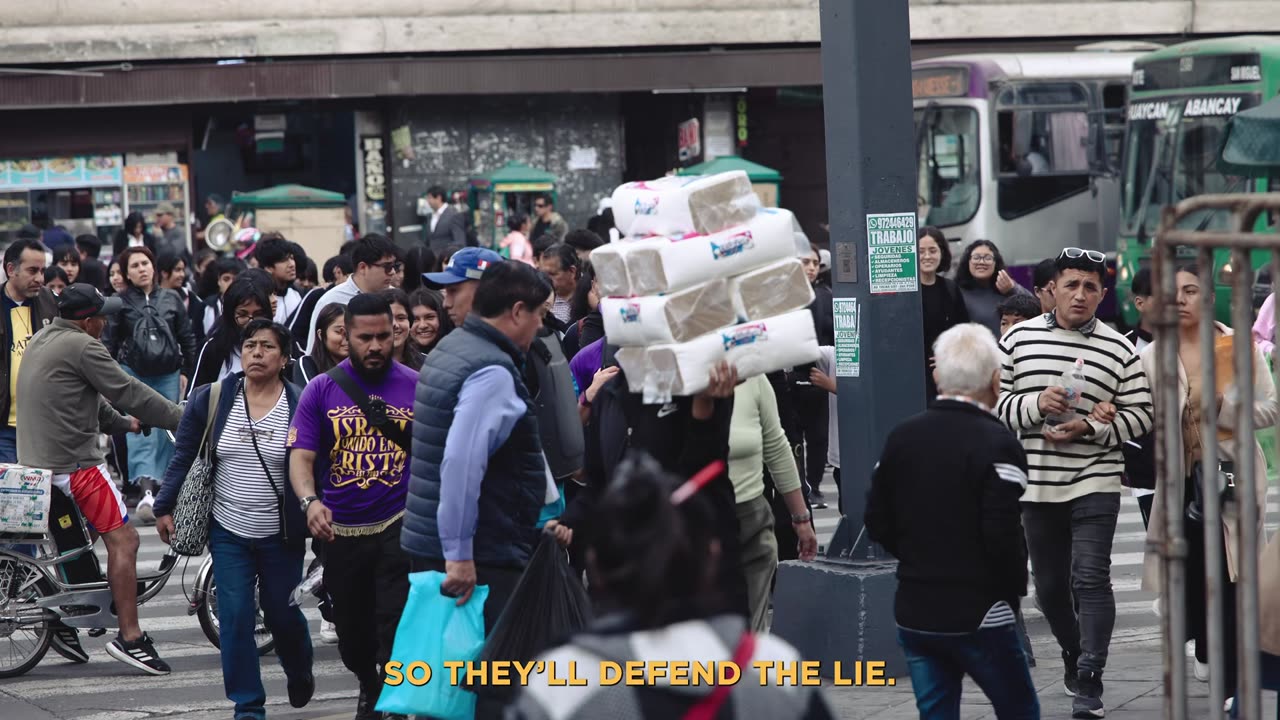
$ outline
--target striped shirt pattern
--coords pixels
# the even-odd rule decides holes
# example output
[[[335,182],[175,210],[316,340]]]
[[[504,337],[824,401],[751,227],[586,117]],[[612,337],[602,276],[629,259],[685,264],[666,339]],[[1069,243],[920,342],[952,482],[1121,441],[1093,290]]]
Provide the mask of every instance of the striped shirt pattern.
[[[985,629],[1005,626],[1014,624],[1016,620],[1016,616],[1010,605],[1005,601],[1001,600],[992,605],[980,624],[978,629]]]
[[[273,489],[271,480],[282,492],[284,483],[288,481],[285,469],[285,442],[290,422],[287,397],[283,390],[274,408],[261,420],[250,423],[246,414],[243,392],[239,389],[216,448],[215,487],[213,509],[214,518],[224,528],[240,537],[254,539],[266,538],[280,532],[279,493]],[[250,432],[255,433],[259,449],[272,475],[269,481],[256,452]]]
[[[1023,322],[1008,331],[999,344],[1005,357],[1001,372],[1001,397],[995,413],[1020,439],[1028,456],[1028,486],[1022,502],[1067,502],[1085,495],[1101,492],[1120,492],[1124,463],[1120,445],[1149,433],[1153,427],[1152,400],[1149,384],[1134,347],[1119,332],[1096,320],[1076,331],[1059,327],[1052,313]],[[1042,436],[1044,417],[1039,408],[1039,394],[1049,387],[1057,385],[1061,376],[1072,368],[1076,358],[1084,358],[1087,383],[1075,412],[1085,419],[1098,402],[1114,403],[1118,413],[1113,423],[1105,426],[1088,419],[1093,434],[1068,443],[1050,443]]]

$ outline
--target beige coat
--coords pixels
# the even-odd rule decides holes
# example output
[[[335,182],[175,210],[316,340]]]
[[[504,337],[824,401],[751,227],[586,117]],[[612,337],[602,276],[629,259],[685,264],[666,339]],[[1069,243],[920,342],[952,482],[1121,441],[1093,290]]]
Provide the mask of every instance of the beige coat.
[[[1262,554],[1260,581],[1263,649],[1280,655],[1280,601],[1267,601],[1268,597],[1280,599],[1280,541],[1269,545]],[[1276,389],[1265,356],[1254,346],[1254,422],[1257,429],[1275,426],[1280,412]],[[1238,575],[1239,563],[1237,541],[1240,531],[1238,510],[1234,502],[1223,507],[1223,535],[1231,580],[1235,581]],[[1168,489],[1161,474],[1157,472],[1156,489],[1147,536],[1148,543],[1162,542],[1165,535],[1165,506]],[[1254,441],[1256,500],[1261,510],[1257,529],[1262,543],[1266,541],[1264,528],[1267,486],[1266,463],[1260,446]],[[1144,560],[1143,590],[1160,592],[1163,572],[1162,558],[1148,548]],[[1231,393],[1227,391],[1219,417],[1219,428],[1233,430],[1236,408]],[[1144,370],[1154,387],[1156,372],[1155,344],[1142,350],[1141,359]],[[1178,370],[1179,392],[1179,418],[1185,410],[1188,386],[1185,370],[1179,361]],[[1234,439],[1218,443],[1219,457],[1226,460],[1235,460]],[[1177,446],[1182,447],[1181,424],[1171,429],[1178,437]],[[1217,327],[1225,335],[1233,335],[1231,329],[1219,323]],[[1181,469],[1174,477],[1185,477],[1186,469]],[[1178,465],[1182,464],[1179,454]]]

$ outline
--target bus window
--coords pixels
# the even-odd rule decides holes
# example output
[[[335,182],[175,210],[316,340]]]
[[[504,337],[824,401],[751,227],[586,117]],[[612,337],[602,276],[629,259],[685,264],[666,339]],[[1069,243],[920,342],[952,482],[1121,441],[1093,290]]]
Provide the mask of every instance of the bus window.
[[[1103,89],[1103,123],[1104,133],[1102,150],[1105,169],[1109,172],[1118,172],[1121,165],[1125,127],[1125,117],[1124,110],[1128,101],[1128,89],[1126,85],[1118,83],[1109,83]]]
[[[1087,112],[1083,110],[1048,109],[1044,110],[1007,110],[999,112],[997,120],[1001,154],[1000,161],[1001,175],[998,180],[998,212],[1003,219],[1012,220],[1087,189],[1091,178],[1089,123]]]
[[[978,138],[978,116],[976,111],[968,107],[952,106],[932,106],[927,110],[916,110],[916,123],[926,122],[918,153],[919,203],[922,209],[927,209],[925,224],[943,227],[966,223],[976,214],[980,200]]]

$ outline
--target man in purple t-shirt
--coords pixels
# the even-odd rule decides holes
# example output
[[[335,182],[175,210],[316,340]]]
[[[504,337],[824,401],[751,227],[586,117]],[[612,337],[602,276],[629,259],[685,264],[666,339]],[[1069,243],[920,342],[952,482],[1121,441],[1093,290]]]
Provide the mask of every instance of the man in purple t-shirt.
[[[378,717],[375,709],[383,679],[378,669],[388,661],[398,622],[407,598],[409,562],[399,543],[406,500],[409,456],[406,439],[386,436],[335,379],[327,374],[311,380],[301,396],[288,437],[291,483],[301,501],[312,536],[328,543],[325,550],[324,583],[333,601],[333,617],[343,663],[356,675],[361,687],[356,719]],[[385,406],[385,417],[407,437],[411,427],[417,373],[392,360],[392,317],[389,303],[378,295],[363,294],[351,299],[344,314],[350,354],[334,371],[347,374],[369,398],[370,407]]]

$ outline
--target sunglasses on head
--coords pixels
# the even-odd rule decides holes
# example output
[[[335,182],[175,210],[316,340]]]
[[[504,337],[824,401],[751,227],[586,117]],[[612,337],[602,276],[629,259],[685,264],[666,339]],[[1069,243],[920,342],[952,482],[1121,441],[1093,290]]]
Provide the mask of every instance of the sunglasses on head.
[[[1059,258],[1076,259],[1084,257],[1093,262],[1104,263],[1106,259],[1105,254],[1101,252],[1092,250],[1087,250],[1075,247],[1069,247],[1062,250],[1060,254]]]

